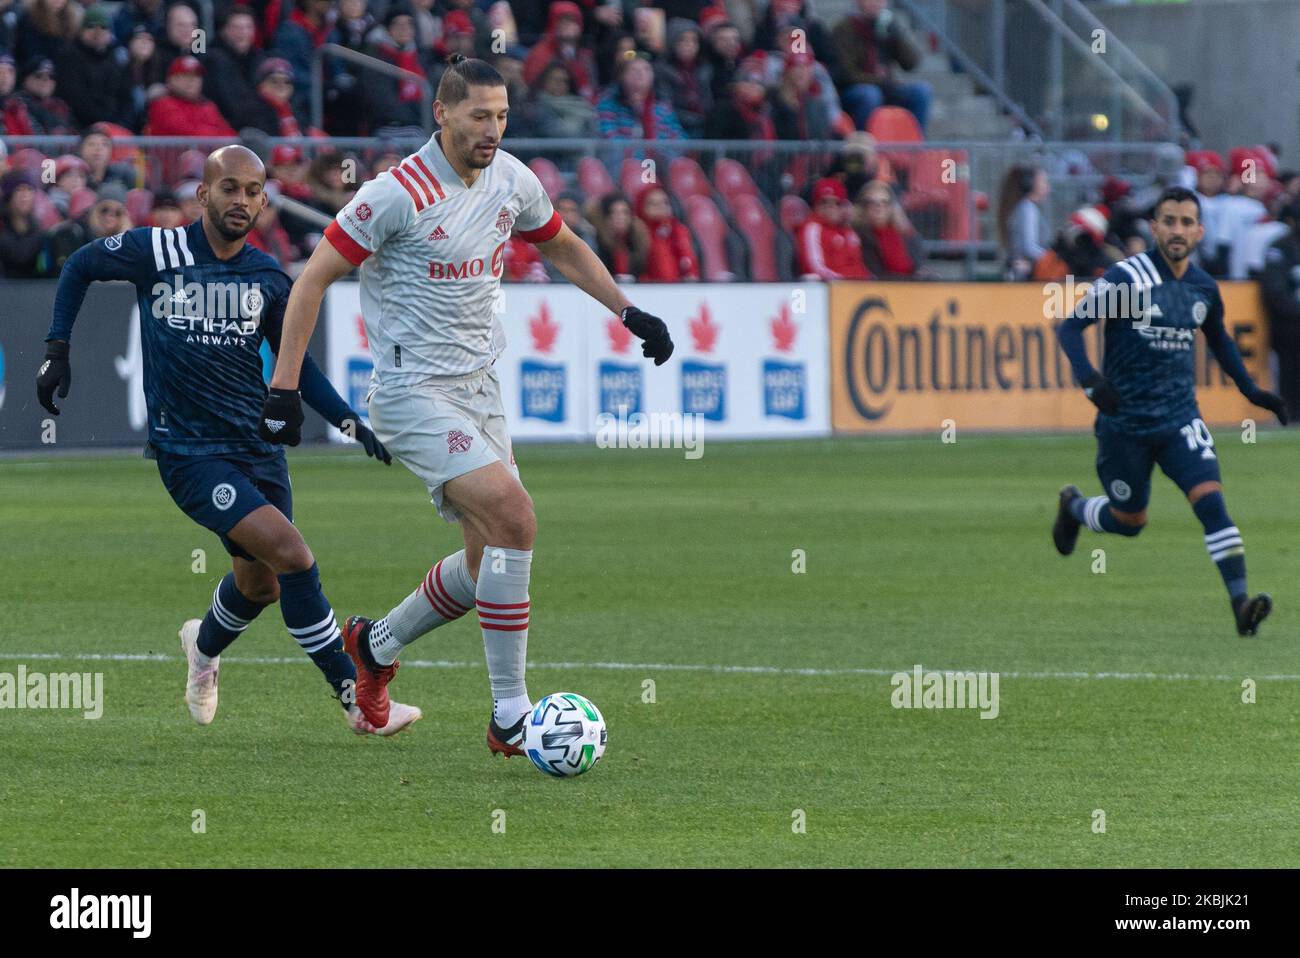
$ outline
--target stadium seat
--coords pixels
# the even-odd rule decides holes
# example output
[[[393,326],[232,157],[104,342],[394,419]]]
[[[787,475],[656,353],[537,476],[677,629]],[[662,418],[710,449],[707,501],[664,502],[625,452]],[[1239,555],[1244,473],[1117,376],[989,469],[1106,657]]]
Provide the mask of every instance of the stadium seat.
[[[712,194],[708,180],[698,163],[687,157],[677,157],[670,162],[668,172],[668,185],[673,195],[683,203],[690,196],[702,196],[711,198]]]
[[[730,266],[727,251],[727,225],[713,201],[708,197],[696,195],[685,198],[687,221],[697,240],[701,253],[701,278],[707,281],[728,281],[736,275]]]
[[[810,209],[807,203],[799,196],[791,194],[782,197],[779,208],[779,216],[782,229],[791,236],[795,235],[810,215]]]
[[[935,231],[942,240],[956,242],[975,240],[970,213],[970,184],[962,175],[956,175],[955,181],[945,175],[946,170],[956,174],[970,161],[966,151],[926,150],[912,154],[907,187],[900,200],[908,214],[935,215],[940,221]]]
[[[47,158],[41,151],[30,147],[27,147],[14,151],[9,158],[10,169],[20,169],[36,173],[40,173],[41,165]]]
[[[202,180],[204,165],[206,161],[206,156],[202,151],[195,149],[189,149],[180,154],[177,169],[177,178],[182,179],[191,179]]]
[[[69,197],[68,208],[69,219],[78,219],[95,205],[97,201],[97,196],[95,191],[87,187],[82,187],[72,192]]]
[[[43,230],[51,229],[63,221],[63,216],[44,191],[36,190],[33,211],[37,221]]]
[[[563,175],[555,164],[549,159],[542,157],[536,157],[528,163],[529,168],[536,174],[547,194],[553,199],[566,190],[566,185]]]
[[[749,255],[749,279],[759,282],[776,282],[781,278],[776,255],[775,226],[763,203],[757,196],[746,193],[737,193],[730,198],[735,223],[741,235],[748,241]]]
[[[153,202],[153,194],[148,189],[137,188],[127,191],[125,205],[132,223],[134,226],[148,225]]]
[[[611,193],[615,192],[616,188],[614,183],[603,163],[595,157],[587,156],[580,159],[577,166],[578,184],[583,193],[591,200],[598,200]]]
[[[727,201],[742,194],[755,197],[759,196],[759,190],[748,170],[738,161],[727,158],[720,158],[713,166],[713,181],[718,193]]]
[[[642,178],[643,170],[641,161],[629,156],[621,164],[619,179],[619,187],[625,195],[634,201],[641,191],[647,185]]]
[[[914,115],[906,108],[891,106],[882,106],[872,111],[867,124],[867,132],[879,143],[908,143],[923,142],[925,138]]]

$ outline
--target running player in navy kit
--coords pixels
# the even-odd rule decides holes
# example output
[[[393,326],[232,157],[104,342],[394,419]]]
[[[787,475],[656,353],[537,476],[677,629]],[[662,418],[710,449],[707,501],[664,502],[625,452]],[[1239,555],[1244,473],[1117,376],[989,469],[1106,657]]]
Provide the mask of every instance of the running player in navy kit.
[[[1188,258],[1204,234],[1197,197],[1191,191],[1174,186],[1160,195],[1151,222],[1157,249],[1136,254],[1110,267],[1058,331],[1059,341],[1088,397],[1099,409],[1094,430],[1098,440],[1097,471],[1105,494],[1087,499],[1074,484],[1062,488],[1053,534],[1054,545],[1063,556],[1072,553],[1082,523],[1096,532],[1138,536],[1146,522],[1152,469],[1155,463],[1183,491],[1205,530],[1205,544],[1222,577],[1230,597],[1239,636],[1252,636],[1272,609],[1269,594],[1248,595],[1243,540],[1226,509],[1213,439],[1200,415],[1195,396],[1195,332],[1199,327],[1219,364],[1250,402],[1274,413],[1284,425],[1287,420],[1282,399],[1255,384],[1224,324],[1224,306],[1215,280]],[[1083,329],[1095,321],[1104,321],[1104,375],[1092,367],[1084,350]]]
[[[355,705],[356,671],[322,590],[316,560],[292,521],[292,496],[284,450],[259,438],[258,425],[266,393],[260,347],[264,337],[277,352],[291,281],[274,258],[245,242],[266,204],[264,165],[251,150],[232,144],[208,156],[198,197],[205,210],[199,221],[174,229],[142,227],[94,241],[76,252],[63,268],[56,294],[46,356],[37,376],[38,400],[55,416],[54,393],[66,398],[71,382],[69,346],[73,325],[91,281],[126,280],[137,286],[149,430],[145,456],[156,460],[163,483],[178,506],[196,522],[216,533],[232,557],[233,570],[220,581],[205,619],[186,621],[179,634],[188,662],[186,701],[197,723],[208,725],[216,715],[219,657],[265,607],[278,601],[289,632],[323,673],[355,733],[392,735],[420,717],[420,710],[403,705],[382,729],[370,724]],[[302,397],[327,420],[358,440],[371,457],[390,465],[391,456],[308,357],[302,376]]]

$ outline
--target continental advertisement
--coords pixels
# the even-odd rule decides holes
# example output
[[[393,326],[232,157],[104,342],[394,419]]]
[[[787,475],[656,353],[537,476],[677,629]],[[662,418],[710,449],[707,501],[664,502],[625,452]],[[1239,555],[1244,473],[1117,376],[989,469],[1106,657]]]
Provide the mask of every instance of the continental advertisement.
[[[961,430],[1054,430],[1090,428],[1097,412],[1074,382],[1067,359],[1056,344],[1054,328],[1086,287],[1062,284],[1059,289],[1035,284],[841,283],[830,288],[831,397],[832,425],[837,434],[937,431],[950,421]],[[1253,377],[1263,385],[1269,384],[1267,321],[1255,283],[1220,283],[1228,331],[1234,338]],[[1195,336],[1198,399],[1203,417],[1209,425],[1234,425],[1265,414],[1248,404],[1205,347],[1204,337]],[[1085,333],[1089,354],[1096,366],[1101,352],[1101,324],[1093,324]]]

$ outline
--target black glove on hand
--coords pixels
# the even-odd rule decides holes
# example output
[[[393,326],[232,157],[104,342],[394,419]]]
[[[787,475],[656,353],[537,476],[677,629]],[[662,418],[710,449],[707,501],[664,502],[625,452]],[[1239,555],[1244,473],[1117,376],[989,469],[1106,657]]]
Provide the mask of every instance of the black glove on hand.
[[[621,319],[626,328],[643,341],[643,355],[654,360],[656,366],[662,365],[673,354],[674,346],[665,323],[661,319],[632,306],[624,308]]]
[[[301,427],[304,420],[300,396],[297,390],[288,390],[271,388],[264,404],[258,428],[259,434],[264,441],[292,446],[297,446],[301,441]]]
[[[1288,418],[1285,402],[1279,395],[1257,387],[1247,397],[1251,403],[1274,413],[1282,425],[1288,425]]]
[[[391,465],[392,459],[391,455],[372,430],[367,427],[355,415],[342,423],[341,430],[362,445],[367,455],[380,461],[387,465]]]
[[[60,415],[60,410],[52,401],[57,386],[59,398],[67,398],[72,380],[72,376],[69,358],[69,343],[56,340],[49,342],[44,361],[38,371],[36,382],[38,400],[41,406],[55,415]]]
[[[1119,395],[1109,381],[1099,374],[1095,374],[1082,384],[1086,396],[1101,412],[1112,417],[1118,413],[1120,401]]]

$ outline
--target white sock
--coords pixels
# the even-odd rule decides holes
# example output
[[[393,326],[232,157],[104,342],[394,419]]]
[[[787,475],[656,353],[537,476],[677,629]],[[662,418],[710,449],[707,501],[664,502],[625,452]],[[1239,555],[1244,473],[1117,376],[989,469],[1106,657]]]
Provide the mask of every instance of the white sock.
[[[378,664],[390,665],[401,653],[403,647],[436,628],[461,617],[473,606],[475,599],[475,584],[469,575],[463,549],[437,562],[428,573],[420,586],[373,626],[370,635],[370,648]]]
[[[529,612],[529,584],[532,552],[489,546],[484,549],[477,582],[476,605],[481,626],[494,706],[494,714],[500,725],[502,718],[512,725],[529,706],[525,678]]]

